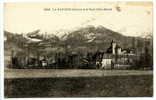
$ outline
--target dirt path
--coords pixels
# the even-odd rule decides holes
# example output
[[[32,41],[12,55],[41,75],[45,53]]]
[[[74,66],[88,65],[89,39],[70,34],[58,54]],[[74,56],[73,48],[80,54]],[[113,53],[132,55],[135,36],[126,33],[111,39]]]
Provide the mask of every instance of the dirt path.
[[[7,69],[6,68],[4,77],[7,78],[42,78],[59,77],[95,77],[112,76],[119,76],[123,75],[121,76],[132,75],[152,75],[153,73],[154,72],[150,70],[146,71],[130,70],[85,70],[75,69],[70,70],[56,69]]]

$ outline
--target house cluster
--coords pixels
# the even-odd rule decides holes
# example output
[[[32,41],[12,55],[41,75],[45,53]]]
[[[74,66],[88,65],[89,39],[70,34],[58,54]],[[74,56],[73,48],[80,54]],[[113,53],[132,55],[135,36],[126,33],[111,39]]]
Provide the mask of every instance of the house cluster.
[[[114,41],[112,40],[110,47],[107,49],[106,53],[110,53],[114,55],[134,55],[135,51],[133,48],[129,48],[127,49],[121,48],[121,46]]]
[[[129,47],[129,49],[125,49],[121,48],[121,46],[114,41],[112,40],[110,47],[109,47],[103,55],[103,57],[101,63],[101,68],[104,69],[127,69],[129,66],[129,68],[131,67],[133,62],[133,58],[135,57],[135,51],[134,49],[130,49]]]
[[[56,68],[54,69],[65,68],[69,69],[72,68],[84,68],[91,69],[89,68],[106,69],[125,69],[130,68],[133,62],[133,58],[135,57],[134,49],[123,49],[119,44],[114,41],[113,40],[110,44],[109,48],[104,52],[97,51],[97,52],[92,53],[88,52],[85,54],[83,54],[68,52],[65,53],[64,49],[62,48],[64,52],[61,52],[61,48],[58,50],[52,53],[49,52],[56,48],[54,48],[47,44],[44,44],[38,45],[39,50],[32,51],[28,48],[30,48],[30,44],[25,47],[29,50],[27,50],[27,54],[21,54],[20,56],[20,52],[15,52],[19,55],[12,56],[12,65],[21,67],[30,68]],[[48,56],[47,54],[48,51]]]

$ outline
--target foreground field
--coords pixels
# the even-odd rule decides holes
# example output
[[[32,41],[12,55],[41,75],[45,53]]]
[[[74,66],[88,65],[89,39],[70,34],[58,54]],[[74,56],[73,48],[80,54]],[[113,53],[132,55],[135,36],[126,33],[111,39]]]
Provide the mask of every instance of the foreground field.
[[[36,97],[149,97],[153,96],[153,76],[152,71],[120,71],[122,70],[114,71],[90,70],[34,70],[28,69],[30,70],[9,70],[5,71],[5,97],[8,98],[20,98],[27,97],[25,98]],[[13,75],[12,77],[10,76]]]
[[[11,98],[38,97],[149,97],[153,96],[153,77],[150,75],[144,75],[140,76],[115,76],[95,77],[85,77],[61,78],[27,78],[9,79],[5,79],[5,97],[7,98]]]

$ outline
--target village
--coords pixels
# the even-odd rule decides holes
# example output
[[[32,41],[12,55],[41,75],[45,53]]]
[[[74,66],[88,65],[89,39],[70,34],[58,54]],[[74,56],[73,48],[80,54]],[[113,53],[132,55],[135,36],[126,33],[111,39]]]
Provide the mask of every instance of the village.
[[[110,46],[106,51],[102,50],[98,50],[94,53],[90,52],[83,53],[83,54],[80,52],[70,52],[66,51],[66,53],[62,52],[59,52],[53,53],[50,55],[43,55],[38,53],[36,49],[36,53],[37,55],[30,53],[29,49],[26,51],[28,51],[28,55],[26,56],[17,56],[19,55],[17,54],[21,52],[17,52],[12,51],[11,64],[12,68],[43,68],[62,69],[133,69],[134,65],[136,60],[139,59],[135,53],[135,52],[134,48],[125,49],[120,47],[120,45],[115,42],[114,40],[110,41]],[[47,46],[46,47],[46,43],[39,47],[45,48],[49,47],[51,48],[53,47]],[[31,45],[27,45],[27,48],[31,47],[29,46]]]

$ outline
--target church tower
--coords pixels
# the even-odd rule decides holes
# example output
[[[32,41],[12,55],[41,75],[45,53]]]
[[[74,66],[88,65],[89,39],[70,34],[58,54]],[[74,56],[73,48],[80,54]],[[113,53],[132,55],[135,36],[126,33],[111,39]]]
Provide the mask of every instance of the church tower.
[[[114,43],[113,39],[111,43],[112,47],[112,54],[115,54],[116,52],[116,47],[117,45],[115,41]]]

